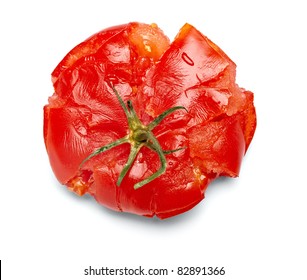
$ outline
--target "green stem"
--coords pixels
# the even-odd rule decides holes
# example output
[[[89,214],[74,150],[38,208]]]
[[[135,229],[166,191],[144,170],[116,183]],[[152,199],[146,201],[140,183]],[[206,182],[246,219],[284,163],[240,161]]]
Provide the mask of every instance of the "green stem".
[[[169,109],[161,114],[155,119],[147,126],[149,130],[151,130],[157,126],[160,122],[170,114],[177,110],[183,109],[187,111],[185,107],[181,106],[177,106],[173,107]]]
[[[84,163],[93,157],[99,154],[115,147],[122,144],[127,143],[131,143],[131,148],[129,156],[125,165],[122,170],[120,174],[117,182],[117,186],[120,186],[124,178],[132,166],[139,151],[144,146],[153,150],[158,154],[161,165],[157,171],[147,178],[139,182],[134,185],[134,189],[137,189],[149,183],[157,178],[161,175],[166,171],[167,164],[165,154],[170,154],[185,148],[185,147],[173,150],[163,151],[158,141],[151,131],[154,128],[164,119],[170,114],[177,110],[182,109],[187,110],[181,106],[177,106],[173,107],[166,111],[161,114],[148,125],[147,126],[143,125],[138,117],[130,100],[127,103],[127,107],[121,97],[113,85],[111,84],[114,92],[126,116],[128,123],[129,128],[129,132],[126,136],[115,141],[96,150],[81,162],[80,169]]]
[[[183,147],[179,148],[171,150],[162,150],[164,155],[166,155],[171,154],[176,152],[187,148],[188,147]],[[150,147],[153,151],[157,152],[154,147],[150,146],[149,149]]]
[[[128,99],[127,104],[129,110],[128,123],[130,130],[132,130],[132,131],[136,130],[140,127],[144,127],[138,117],[135,111],[131,101],[129,100]]]
[[[128,159],[124,167],[121,172],[117,182],[117,186],[120,186],[121,183],[127,173],[131,167],[142,145],[132,145]]]
[[[164,173],[166,171],[166,167],[167,163],[162,149],[158,141],[151,132],[150,134],[149,132],[149,139],[151,143],[152,144],[150,144],[157,153],[159,157],[161,163],[161,167],[157,171],[147,178],[141,181],[134,185],[134,189],[138,189],[143,186],[154,180]]]
[[[91,158],[101,153],[113,148],[122,144],[130,142],[129,141],[129,137],[127,136],[124,137],[119,139],[111,143],[100,148],[96,150],[82,161],[80,165],[80,169],[81,168],[83,164]]]
[[[124,102],[120,96],[118,92],[114,86],[112,84],[112,88],[116,96],[119,101],[121,106],[124,111],[127,118],[129,124],[130,114],[130,113]]]

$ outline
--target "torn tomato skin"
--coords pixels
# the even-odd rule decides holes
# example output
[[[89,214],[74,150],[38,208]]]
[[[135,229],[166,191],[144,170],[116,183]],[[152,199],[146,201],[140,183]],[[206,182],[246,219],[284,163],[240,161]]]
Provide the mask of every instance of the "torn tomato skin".
[[[111,37],[121,32],[125,29],[126,25],[118,25],[101,31],[93,35],[83,42],[79,44],[70,51],[62,60],[57,66],[51,74],[52,78],[52,82],[55,83],[61,73],[67,69],[71,66],[81,58],[88,55],[93,54]]]
[[[184,25],[172,44],[157,26],[137,23],[130,23],[106,29],[93,35],[70,51],[53,71],[52,76],[55,92],[49,99],[49,104],[44,107],[44,138],[51,166],[58,180],[80,196],[88,192],[101,204],[116,211],[128,212],[149,217],[157,216],[162,219],[168,218],[190,210],[203,199],[206,188],[211,181],[220,176],[238,177],[243,157],[253,137],[256,127],[256,114],[253,102],[253,93],[239,87],[235,82],[235,65],[222,50],[192,26],[188,24]],[[164,174],[137,190],[133,189],[134,184],[149,176],[159,168],[159,160],[156,154],[146,147],[142,148],[120,187],[115,185],[121,171],[127,160],[130,149],[128,144],[116,147],[92,158],[80,168],[80,163],[95,150],[126,135],[129,131],[125,116],[112,89],[111,84],[115,86],[124,102],[132,101],[137,114],[143,123],[148,124],[162,112],[174,106],[184,106],[188,112],[177,112],[161,122],[153,131],[163,149],[170,150],[187,147],[172,154],[166,155],[167,168]]]

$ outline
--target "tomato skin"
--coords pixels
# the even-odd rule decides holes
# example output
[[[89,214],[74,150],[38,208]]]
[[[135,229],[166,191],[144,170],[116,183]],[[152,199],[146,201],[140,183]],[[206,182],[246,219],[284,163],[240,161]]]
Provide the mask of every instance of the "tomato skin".
[[[241,109],[245,102],[245,97],[239,88],[235,83],[235,64],[215,45],[211,41],[190,25],[186,24],[181,30],[173,43],[163,56],[154,70],[152,82],[153,86],[147,86],[139,92],[151,96],[146,108],[149,114],[156,115],[177,104],[181,104],[186,107],[189,112],[192,111],[193,125],[210,120],[220,114],[232,114]],[[208,108],[197,108],[197,103],[194,98],[200,98],[200,107],[209,102]],[[164,74],[169,72],[169,76]],[[229,104],[230,103],[235,103],[235,105]]]
[[[116,34],[121,32],[125,29],[127,25],[118,25],[120,26],[115,26],[101,31],[88,38],[88,39],[78,45],[69,52],[57,66],[52,73],[52,82],[55,83],[61,73],[73,65],[78,59],[96,52],[99,48],[102,45],[111,37]]]
[[[188,24],[184,25],[172,44],[156,25],[148,25],[135,22],[102,30],[71,50],[53,71],[52,76],[55,92],[44,109],[44,139],[52,168],[58,180],[80,196],[88,192],[101,204],[116,211],[128,212],[149,217],[169,218],[189,210],[203,199],[208,184],[219,176],[238,177],[243,157],[253,137],[256,127],[256,114],[253,102],[253,93],[238,87],[235,81],[235,65],[222,50],[192,26]],[[133,189],[135,184],[147,178],[159,169],[161,164],[156,153],[144,146],[139,152],[131,168],[122,181],[121,185],[117,187],[117,180],[127,161],[130,150],[130,144],[124,144],[103,152],[83,163],[92,152],[121,138],[130,133],[125,113],[112,89],[113,84],[124,102],[131,101],[137,114],[144,125],[148,124],[162,113],[174,106],[183,106],[187,109],[176,111],[163,120],[153,131],[163,150],[177,150],[166,155],[167,165],[165,173],[137,190]]]
[[[211,122],[204,126],[195,126],[190,131],[190,142],[191,158],[200,158],[202,162],[201,167],[207,172],[213,172],[217,174],[235,177],[239,175],[240,168],[242,159],[245,152],[245,146],[244,135],[239,121],[236,120],[237,116],[233,117],[226,117],[216,122]],[[204,138],[209,140],[207,142],[203,142]],[[199,137],[200,134],[203,137]]]

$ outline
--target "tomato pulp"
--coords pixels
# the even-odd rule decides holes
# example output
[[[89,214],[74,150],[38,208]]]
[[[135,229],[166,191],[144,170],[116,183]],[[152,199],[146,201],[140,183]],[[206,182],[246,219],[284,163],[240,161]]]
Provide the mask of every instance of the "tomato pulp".
[[[134,22],[103,30],[92,36],[71,50],[63,59],[52,73],[54,92],[44,110],[44,138],[52,169],[59,182],[80,195],[87,193],[93,196],[101,204],[111,209],[151,217],[155,215],[162,219],[182,213],[190,209],[202,200],[208,184],[219,176],[235,177],[239,175],[242,159],[250,144],[256,128],[256,115],[253,103],[253,93],[238,86],[235,81],[236,65],[220,48],[188,23],[184,25],[172,43],[155,24],[150,25]]]

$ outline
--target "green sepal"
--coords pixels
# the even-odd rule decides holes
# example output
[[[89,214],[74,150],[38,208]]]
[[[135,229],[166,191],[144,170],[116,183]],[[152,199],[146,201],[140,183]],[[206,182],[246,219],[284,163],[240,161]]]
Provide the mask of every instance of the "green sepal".
[[[156,138],[151,131],[153,129],[164,119],[174,111],[183,109],[187,111],[185,107],[181,106],[176,106],[169,109],[162,113],[147,126],[143,125],[139,119],[135,111],[131,100],[127,101],[127,107],[114,86],[112,84],[112,88],[121,106],[125,113],[130,131],[126,136],[115,141],[96,150],[83,160],[80,165],[80,169],[84,163],[93,157],[108,150],[125,143],[130,143],[131,145],[130,153],[126,163],[120,174],[117,182],[117,186],[120,186],[124,178],[132,166],[138,153],[143,146],[152,150],[158,154],[161,165],[158,170],[147,178],[135,184],[133,189],[138,189],[154,180],[160,176],[166,171],[167,163],[165,155],[173,153],[186,148],[184,147],[172,150],[163,151],[158,140]]]

